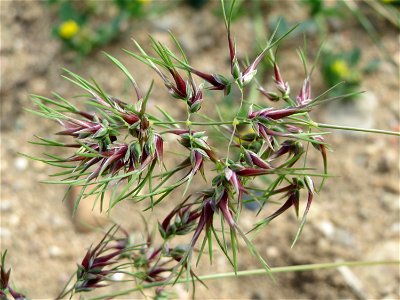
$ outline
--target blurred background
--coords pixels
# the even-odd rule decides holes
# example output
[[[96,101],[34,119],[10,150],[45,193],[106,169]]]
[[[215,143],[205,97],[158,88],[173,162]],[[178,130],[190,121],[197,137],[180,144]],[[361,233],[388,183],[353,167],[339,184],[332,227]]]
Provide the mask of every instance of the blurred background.
[[[124,53],[121,49],[134,50],[132,38],[150,50],[148,34],[162,42],[170,43],[168,30],[172,31],[182,45],[191,63],[207,72],[227,74],[230,68],[226,36],[219,1],[208,0],[166,1],[143,0],[75,1],[48,0],[44,1],[1,1],[1,225],[0,230],[1,250],[9,249],[8,263],[12,268],[12,278],[19,290],[34,299],[55,297],[83,257],[88,247],[102,236],[101,232],[81,227],[79,223],[107,223],[106,217],[92,213],[90,208],[83,208],[73,221],[67,203],[62,202],[66,188],[62,186],[40,184],[55,170],[39,162],[30,160],[17,153],[39,156],[46,150],[28,143],[35,135],[48,136],[55,131],[55,124],[23,111],[34,107],[28,96],[34,94],[50,97],[53,90],[69,100],[80,92],[60,76],[64,67],[87,78],[94,77],[108,93],[127,101],[134,98],[125,77],[101,52],[106,51],[124,63],[145,91],[156,76],[150,69]],[[312,96],[317,95],[341,81],[347,82],[330,93],[330,97],[362,90],[366,93],[319,107],[314,114],[315,119],[325,123],[400,131],[399,37],[399,0],[356,1],[341,0],[255,1],[237,1],[232,31],[237,43],[239,59],[245,60],[256,56],[280,20],[278,33],[282,34],[295,24],[300,23],[300,27],[280,45],[277,57],[282,73],[294,91],[300,90],[304,77],[303,67],[296,50],[305,46],[311,61],[316,58],[320,44],[325,43],[312,80]],[[293,212],[288,213],[264,229],[255,241],[256,246],[272,267],[346,260],[379,260],[399,258],[400,211],[399,192],[399,138],[374,134],[334,131],[327,139],[333,151],[329,155],[329,172],[334,175],[314,202],[301,238],[294,248],[289,248],[297,230],[298,223]],[[268,276],[260,276],[207,282],[208,289],[198,286],[196,299],[336,299],[340,298],[373,299],[399,299],[400,274],[398,267],[381,266],[293,273],[277,275],[275,284]],[[130,203],[121,203],[110,217],[132,232],[140,233],[143,225],[137,212],[141,207]],[[207,261],[199,267],[198,274],[232,271],[222,254],[216,251],[214,265],[210,267]],[[167,95],[161,81],[157,80],[149,104],[170,108],[172,99]],[[239,257],[239,269],[260,268],[244,246]],[[263,62],[257,78],[266,87],[272,86],[272,73],[269,64]],[[250,229],[256,213],[249,208],[243,213],[242,226]],[[174,113],[177,117],[185,115],[185,106],[176,105]],[[180,298],[188,297],[185,290],[178,285],[174,288]],[[223,104],[228,112],[236,99],[229,98]],[[253,91],[245,97],[261,97]],[[157,213],[150,217],[156,225]]]

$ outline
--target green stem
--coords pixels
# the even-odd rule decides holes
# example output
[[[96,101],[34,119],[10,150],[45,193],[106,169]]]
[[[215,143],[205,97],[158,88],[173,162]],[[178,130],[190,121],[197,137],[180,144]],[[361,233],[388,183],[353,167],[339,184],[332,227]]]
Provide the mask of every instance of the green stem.
[[[238,84],[241,95],[240,104],[239,108],[236,113],[235,117],[232,123],[231,124],[233,125],[233,129],[229,142],[227,149],[227,151],[225,163],[227,164],[227,163],[229,159],[231,145],[232,145],[237,128],[237,126],[240,122],[238,119],[239,114],[242,108],[244,100],[244,95],[243,90]]]
[[[222,273],[206,275],[184,279],[179,279],[174,283],[186,283],[199,280],[203,281],[233,277],[251,276],[258,275],[266,275],[290,272],[296,272],[336,268],[346,266],[346,267],[367,266],[390,265],[399,265],[400,261],[352,261],[350,262],[345,262],[325,263],[301,265],[279,267],[271,268],[268,272],[264,269],[257,269],[233,272]],[[165,286],[170,285],[170,283],[160,282],[155,282],[139,286],[138,287],[97,297],[91,298],[91,300],[100,300],[106,298],[112,298],[129,294],[137,291],[160,286]]]
[[[373,129],[360,128],[356,127],[343,126],[333,125],[329,124],[317,123],[317,127],[322,128],[326,128],[343,130],[350,131],[356,131],[361,132],[374,133],[390,135],[396,136],[400,136],[400,132],[389,131],[385,130]]]
[[[205,126],[210,125],[227,125],[232,124],[232,121],[220,122],[191,122],[190,120],[190,125]],[[173,122],[154,122],[151,124],[156,125],[169,125],[182,124],[186,124],[189,122],[187,121],[175,121]]]
[[[396,136],[400,136],[400,132],[391,131],[378,129],[371,129],[355,127],[345,126],[334,125],[330,124],[318,123],[313,124],[309,123],[308,125],[315,125],[320,128],[338,129],[339,130],[353,131],[371,133],[390,135]],[[190,122],[190,125],[200,126],[215,125],[232,125],[236,121],[234,120],[230,121],[226,121],[220,122],[217,121],[213,122]],[[173,122],[154,122],[153,125],[167,125],[182,124],[186,124],[188,121],[175,121]],[[241,123],[249,123],[249,121],[244,119],[235,119]],[[300,123],[289,123],[292,124],[303,125]],[[300,121],[304,122],[307,124],[308,123],[303,120]]]

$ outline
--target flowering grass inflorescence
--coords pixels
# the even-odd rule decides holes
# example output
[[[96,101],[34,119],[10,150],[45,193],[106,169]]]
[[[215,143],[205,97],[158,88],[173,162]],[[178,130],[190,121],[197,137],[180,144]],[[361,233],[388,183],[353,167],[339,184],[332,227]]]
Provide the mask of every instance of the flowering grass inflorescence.
[[[71,141],[63,142],[37,136],[38,140],[32,143],[48,147],[61,147],[73,152],[66,156],[47,154],[45,158],[33,158],[64,170],[52,175],[60,179],[46,182],[82,187],[74,208],[88,196],[96,195],[104,210],[106,190],[113,190],[107,209],[110,210],[121,201],[147,201],[149,210],[163,201],[174,201],[174,208],[158,222],[158,231],[163,243],[158,243],[147,231],[145,242],[135,244],[128,233],[119,227],[112,227],[99,244],[89,249],[78,267],[74,283],[69,283],[59,298],[96,289],[114,281],[115,274],[122,274],[137,283],[138,289],[145,284],[149,287],[178,281],[184,272],[189,276],[197,278],[192,269],[192,261],[195,255],[198,263],[208,243],[208,254],[213,260],[213,242],[217,245],[236,271],[239,238],[244,241],[252,254],[258,258],[266,271],[270,270],[249,237],[290,208],[294,208],[296,215],[300,215],[301,190],[306,191],[305,206],[294,242],[299,238],[314,197],[321,187],[316,188],[316,181],[322,184],[327,176],[327,145],[318,124],[312,121],[309,114],[315,106],[330,99],[324,99],[325,94],[313,98],[311,91],[311,76],[315,66],[308,71],[305,55],[299,51],[305,70],[305,79],[299,92],[294,98],[289,83],[284,80],[273,53],[274,48],[293,28],[283,36],[276,37],[274,32],[267,45],[253,61],[243,68],[237,58],[236,46],[230,28],[234,0],[227,15],[224,11],[231,71],[229,76],[218,73],[209,74],[192,66],[176,38],[171,34],[177,52],[151,38],[155,56],[150,55],[135,41],[138,52],[126,51],[131,56],[150,67],[161,79],[174,101],[183,101],[187,108],[187,120],[176,120],[166,111],[159,107],[160,115],[150,113],[147,106],[153,84],[144,95],[133,77],[122,63],[111,55],[105,54],[126,76],[131,83],[136,97],[135,103],[122,101],[106,93],[97,82],[87,80],[67,70],[65,78],[85,91],[85,103],[89,110],[83,110],[56,93],[54,99],[33,95],[37,108],[33,113],[55,121],[63,128],[56,134],[67,136]],[[203,102],[216,100],[205,98],[210,92],[231,95],[236,88],[241,94],[233,120],[214,119],[201,113]],[[258,64],[265,59],[273,65],[275,90],[271,91],[259,86],[260,95],[265,99],[261,104],[244,100],[245,90],[254,81]],[[185,158],[174,167],[166,169],[164,163],[166,152],[165,136],[175,137],[185,150]],[[249,233],[240,228],[240,215],[244,202],[258,201],[260,218]],[[321,154],[323,172],[319,172],[307,165],[307,152],[313,148]],[[210,140],[210,132],[213,127],[226,142],[215,148]],[[281,207],[262,216],[261,211],[270,210],[271,197],[281,196]],[[9,272],[2,270],[1,294],[8,290],[15,297],[8,283]],[[207,187],[196,191],[191,184],[202,174]],[[185,245],[175,242],[175,236],[189,236]],[[181,191],[182,199],[167,196],[177,190]],[[163,288],[156,289],[156,298],[165,295]],[[245,136],[239,133],[240,127],[250,128]],[[205,170],[214,177],[209,183],[206,179]]]
[[[257,222],[252,230],[259,229],[293,206],[297,215],[299,214],[300,190],[305,189],[309,195],[296,240],[305,222],[315,192],[314,183],[315,177],[327,177],[326,145],[321,132],[312,132],[316,125],[308,114],[320,100],[311,96],[310,73],[306,73],[306,78],[298,96],[292,99],[289,82],[285,82],[272,53],[272,49],[285,35],[276,39],[272,37],[263,51],[245,69],[240,67],[230,28],[230,14],[225,18],[228,35],[228,47],[231,64],[231,78],[217,73],[210,74],[192,67],[177,39],[171,35],[178,53],[152,38],[152,46],[157,56],[151,56],[135,41],[139,52],[125,51],[130,55],[149,66],[161,78],[172,97],[187,104],[187,121],[176,121],[168,112],[161,110],[161,117],[148,112],[146,105],[151,93],[151,87],[144,97],[130,72],[114,57],[106,55],[127,77],[132,84],[136,95],[136,103],[127,103],[108,94],[94,81],[90,82],[78,75],[66,70],[66,79],[83,89],[87,93],[86,104],[91,107],[90,111],[82,111],[66,99],[56,94],[56,99],[32,96],[39,109],[33,113],[57,121],[64,129],[56,134],[70,136],[72,142],[64,143],[40,137],[36,144],[76,149],[72,155],[65,157],[50,155],[41,161],[62,168],[66,171],[55,174],[61,180],[48,182],[83,187],[75,205],[90,195],[97,195],[103,205],[105,192],[109,189],[115,189],[109,204],[109,210],[122,200],[143,201],[150,199],[149,208],[158,204],[176,189],[186,185],[182,201],[176,203],[174,208],[159,224],[159,232],[164,242],[158,247],[149,246],[153,241],[149,238],[146,249],[142,248],[139,255],[133,250],[115,249],[104,254],[110,248],[105,240],[87,253],[77,271],[77,280],[70,292],[78,293],[102,286],[113,273],[121,271],[116,264],[120,257],[128,257],[139,271],[133,275],[134,279],[148,282],[177,280],[184,270],[194,277],[191,265],[195,247],[200,246],[199,259],[207,243],[211,260],[214,239],[236,271],[237,265],[237,249],[240,236],[268,271],[268,266],[239,225],[239,218],[244,196],[260,203],[260,211],[266,209],[272,196],[279,195],[284,199],[283,205],[273,213]],[[196,116],[201,109],[205,90],[230,94],[235,86],[242,94],[236,116],[233,121],[221,121],[197,122]],[[276,92],[258,88],[265,98],[264,105],[245,103],[243,97],[245,88],[253,81],[258,65],[263,59],[269,59],[273,66]],[[179,143],[187,150],[187,158],[174,168],[160,172],[155,166],[163,163],[164,135],[177,136]],[[209,187],[203,190],[189,192],[192,180],[199,172],[204,175],[205,164],[213,165],[214,176]],[[305,156],[308,148],[307,144],[312,144],[323,156],[324,173],[320,174],[307,167]],[[208,128],[215,125],[226,139],[228,153],[224,156],[208,142]],[[187,244],[173,247],[173,238],[178,235],[192,235]],[[271,184],[262,187],[256,186],[250,178],[265,177]],[[241,137],[237,129],[241,126],[250,126],[253,130],[245,137]],[[174,174],[185,170],[184,176],[173,183]],[[283,105],[268,106],[270,100]],[[198,245],[202,232],[205,240]],[[295,167],[302,158],[303,166]],[[201,130],[192,128],[202,126]],[[199,84],[195,81],[205,81]]]
[[[0,258],[0,299],[8,299],[6,294],[10,294],[15,300],[23,300],[27,299],[24,295],[14,290],[11,286],[10,277],[11,273],[11,269],[7,270],[6,272],[5,262],[7,251],[3,252],[5,253],[1,253]]]

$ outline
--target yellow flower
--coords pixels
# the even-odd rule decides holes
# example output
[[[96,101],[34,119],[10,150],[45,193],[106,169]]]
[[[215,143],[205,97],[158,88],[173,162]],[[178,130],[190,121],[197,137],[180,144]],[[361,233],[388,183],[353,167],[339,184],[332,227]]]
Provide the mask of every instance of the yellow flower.
[[[137,2],[139,2],[141,4],[145,5],[149,4],[152,0],[137,0]]]
[[[60,36],[65,39],[70,39],[75,36],[80,29],[79,25],[73,20],[69,20],[64,22],[60,25],[60,26],[58,31]]]
[[[347,78],[349,77],[351,72],[350,71],[349,67],[346,61],[342,59],[337,59],[339,60],[335,60],[331,66],[331,71],[335,73],[341,77],[342,78]]]

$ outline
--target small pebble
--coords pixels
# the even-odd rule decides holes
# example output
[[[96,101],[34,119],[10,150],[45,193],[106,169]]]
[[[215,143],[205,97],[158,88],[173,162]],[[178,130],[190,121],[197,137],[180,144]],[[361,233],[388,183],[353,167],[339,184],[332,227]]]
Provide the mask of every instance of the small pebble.
[[[345,266],[342,266],[338,268],[338,270],[343,277],[346,282],[353,291],[357,296],[357,298],[362,299],[366,299],[366,294],[365,296],[363,285],[359,278],[351,271],[349,267]]]
[[[271,246],[266,248],[266,254],[268,258],[277,258],[279,255],[279,249],[277,247]]]
[[[10,216],[9,219],[8,223],[13,226],[18,226],[20,222],[20,216],[19,216],[15,214],[14,214]]]
[[[319,224],[319,228],[323,234],[327,237],[331,239],[333,237],[335,229],[333,224],[331,222],[327,221],[324,221]]]
[[[53,226],[55,228],[60,228],[64,227],[65,223],[65,221],[61,218],[57,216],[53,216],[51,217],[50,218],[50,222]]]
[[[176,18],[165,17],[161,17],[156,19],[158,20],[155,22],[154,23],[155,28],[158,30],[162,31],[166,31],[171,30],[177,26]]]
[[[111,277],[113,281],[121,281],[123,280],[125,275],[123,274],[125,273],[118,272],[116,273],[114,273]]]
[[[343,229],[337,228],[330,222],[328,221],[324,221],[320,223],[318,227],[320,230],[326,237],[327,238],[331,240],[336,241],[346,246],[352,246],[354,243],[354,236],[349,232]]]
[[[51,246],[48,248],[48,252],[50,256],[51,257],[59,257],[61,255],[62,251],[58,246]]]
[[[0,227],[0,237],[4,238],[2,237],[6,238],[11,236],[11,231],[9,229],[2,227]]]
[[[17,157],[14,161],[14,165],[17,170],[22,171],[26,170],[28,166],[28,159],[27,159],[23,157]]]
[[[392,223],[391,230],[394,234],[395,233],[399,233],[400,231],[400,223],[394,223],[393,225]]]
[[[382,195],[383,196],[379,199],[384,203],[382,204],[387,205],[388,209],[393,210],[399,210],[400,208],[400,198],[395,194],[387,192],[383,192]]]
[[[8,200],[2,200],[0,203],[0,211],[3,212],[10,212],[12,208],[12,202]]]
[[[355,239],[353,235],[349,232],[345,230],[337,228],[335,229],[334,240],[346,246],[350,246],[354,245],[355,241]]]

